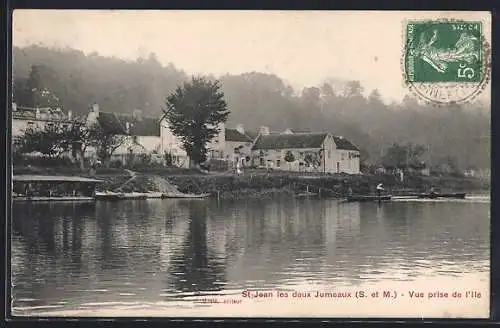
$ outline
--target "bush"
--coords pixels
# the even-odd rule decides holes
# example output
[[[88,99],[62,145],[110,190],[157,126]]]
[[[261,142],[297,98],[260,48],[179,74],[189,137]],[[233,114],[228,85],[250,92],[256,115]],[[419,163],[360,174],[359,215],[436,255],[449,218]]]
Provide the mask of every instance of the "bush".
[[[74,167],[79,167],[79,163],[75,163],[68,157],[57,157],[51,158],[53,157],[39,156],[32,156],[24,154],[18,154],[15,156],[13,156],[13,164],[17,166],[27,166],[42,167],[46,168],[49,167],[54,168],[61,167],[59,168]]]
[[[112,168],[122,168],[123,166],[123,164],[121,160],[114,160],[110,161],[109,167]]]

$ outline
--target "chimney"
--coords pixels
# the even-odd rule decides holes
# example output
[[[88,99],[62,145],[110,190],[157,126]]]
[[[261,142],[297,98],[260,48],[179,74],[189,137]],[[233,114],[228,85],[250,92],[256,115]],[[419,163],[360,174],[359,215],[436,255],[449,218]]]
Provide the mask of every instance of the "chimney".
[[[12,111],[17,111],[17,104],[16,103],[12,103]]]
[[[126,132],[127,134],[130,133],[130,123],[128,122],[126,122]]]
[[[133,111],[133,116],[135,120],[140,121],[142,120],[142,111],[139,109],[137,109]]]
[[[40,109],[38,108],[36,108],[35,117],[35,118],[39,119],[37,118],[40,118]]]
[[[92,106],[92,111],[97,114],[99,114],[99,105],[96,103],[95,102]]]
[[[242,124],[238,124],[236,127],[236,129],[239,133],[244,134],[245,134],[244,125]]]
[[[260,134],[263,135],[269,135],[270,133],[269,127],[265,126],[261,126],[260,129]]]
[[[71,120],[72,118],[72,112],[70,109],[67,114],[68,120]]]

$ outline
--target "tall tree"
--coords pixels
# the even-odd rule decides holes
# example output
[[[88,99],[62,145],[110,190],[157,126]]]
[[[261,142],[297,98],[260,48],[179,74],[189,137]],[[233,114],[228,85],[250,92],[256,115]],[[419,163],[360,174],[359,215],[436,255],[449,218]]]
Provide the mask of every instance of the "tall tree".
[[[174,135],[179,137],[191,161],[191,165],[198,165],[206,160],[207,145],[220,131],[220,124],[226,121],[230,112],[224,99],[224,93],[220,90],[219,81],[210,81],[203,77],[192,77],[191,82],[186,82],[172,93],[166,98],[166,106],[163,110]]]

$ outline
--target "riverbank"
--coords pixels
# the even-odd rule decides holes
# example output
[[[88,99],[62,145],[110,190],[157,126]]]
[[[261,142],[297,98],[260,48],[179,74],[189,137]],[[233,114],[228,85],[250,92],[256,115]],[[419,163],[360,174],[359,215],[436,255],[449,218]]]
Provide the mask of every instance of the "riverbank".
[[[104,168],[98,169],[92,174],[69,168],[65,169],[31,168],[14,168],[14,174],[73,175],[96,178],[105,181],[98,186],[98,191],[147,192],[153,191],[158,192],[207,193],[222,199],[271,198],[277,195],[291,196],[307,192],[316,193],[320,196],[340,198],[345,196],[350,187],[354,194],[369,194],[374,193],[374,188],[378,183],[382,182],[388,192],[394,195],[410,192],[427,192],[432,186],[437,190],[452,192],[483,193],[489,192],[490,182],[473,178],[444,176],[440,177],[424,176],[409,176],[402,182],[391,175],[350,175],[344,174],[313,176],[287,172],[247,171],[244,175],[238,176],[227,173],[214,173],[208,174],[196,170],[173,168],[156,168],[152,170],[144,170],[132,172],[124,169],[110,169]]]

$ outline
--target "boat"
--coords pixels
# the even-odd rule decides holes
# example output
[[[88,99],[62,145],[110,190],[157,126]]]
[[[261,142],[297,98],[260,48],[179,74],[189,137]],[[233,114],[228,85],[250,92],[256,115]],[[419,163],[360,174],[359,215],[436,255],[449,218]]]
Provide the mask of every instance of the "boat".
[[[123,193],[120,195],[120,199],[127,200],[142,200],[147,199],[147,193],[131,192],[129,193]]]
[[[123,199],[123,193],[118,193],[109,191],[106,191],[102,192],[96,192],[95,195],[95,199],[98,200],[118,200]]]
[[[307,192],[305,193],[299,193],[294,196],[296,197],[311,197],[320,195],[317,193]]]
[[[163,193],[161,192],[149,192],[145,193],[145,194],[148,199],[161,198],[163,197]]]
[[[92,197],[87,197],[79,196],[75,197],[69,196],[53,197],[35,196],[31,196],[13,195],[13,201],[24,201],[28,202],[35,201],[63,201],[80,202],[84,202],[93,201],[96,199]]]
[[[186,198],[193,199],[206,198],[210,196],[210,194],[206,193],[202,194],[198,194],[180,193],[163,193],[162,198]]]
[[[466,193],[426,193],[424,194],[420,194],[419,193],[418,198],[426,198],[430,199],[443,198],[448,198],[465,199],[466,195]]]
[[[384,195],[380,196],[374,195],[353,195],[351,196],[347,196],[346,201],[349,202],[356,202],[375,201],[387,201],[391,200],[392,196],[390,195]]]

